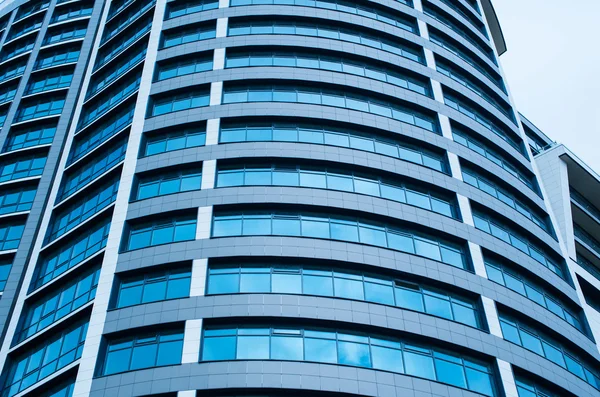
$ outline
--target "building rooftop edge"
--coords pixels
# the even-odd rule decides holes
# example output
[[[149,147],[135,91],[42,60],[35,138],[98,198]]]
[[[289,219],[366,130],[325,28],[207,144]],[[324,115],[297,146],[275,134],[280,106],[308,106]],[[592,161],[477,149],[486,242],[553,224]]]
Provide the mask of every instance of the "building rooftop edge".
[[[500,23],[491,0],[482,0],[483,11],[486,19],[488,23],[492,36],[498,55],[504,54],[507,50],[507,46],[502,30]]]

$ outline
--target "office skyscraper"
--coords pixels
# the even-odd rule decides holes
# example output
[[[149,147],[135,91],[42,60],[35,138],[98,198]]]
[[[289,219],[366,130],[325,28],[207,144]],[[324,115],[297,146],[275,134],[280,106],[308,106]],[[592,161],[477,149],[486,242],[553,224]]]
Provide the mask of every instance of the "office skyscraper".
[[[289,396],[328,397],[367,396],[600,396],[600,242],[600,178],[563,146],[555,144],[515,110],[497,59],[506,47],[490,0],[5,0],[0,3],[0,267],[1,396],[120,396]]]

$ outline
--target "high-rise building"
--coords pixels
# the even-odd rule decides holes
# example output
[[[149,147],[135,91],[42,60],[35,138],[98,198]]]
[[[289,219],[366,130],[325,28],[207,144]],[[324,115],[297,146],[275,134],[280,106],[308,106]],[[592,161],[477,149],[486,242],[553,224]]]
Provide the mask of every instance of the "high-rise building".
[[[0,0],[0,261],[0,397],[217,396],[399,397],[412,396],[600,396],[600,177],[563,146],[554,143],[516,111],[497,59],[506,48],[491,0]]]

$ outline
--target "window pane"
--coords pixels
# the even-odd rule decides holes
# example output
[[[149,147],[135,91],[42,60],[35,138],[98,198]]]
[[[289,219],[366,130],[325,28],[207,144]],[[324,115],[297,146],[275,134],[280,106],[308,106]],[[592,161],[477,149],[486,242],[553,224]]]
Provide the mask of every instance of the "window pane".
[[[224,360],[232,360],[236,358],[236,336],[229,336],[227,337],[204,338],[202,359],[205,361]]]
[[[271,339],[271,359],[278,360],[292,360],[299,361],[303,360],[303,339],[299,337],[283,337],[273,336]]]
[[[305,338],[305,360],[310,361],[332,363],[336,363],[337,359],[336,342],[333,340],[316,339],[310,338]]]
[[[341,341],[338,341],[338,347],[339,363],[342,364],[352,365],[364,367],[371,367],[369,348],[369,346],[365,344]]]
[[[406,369],[406,374],[424,378],[429,379],[435,380],[435,373],[433,361],[432,357],[404,350],[404,357]]]
[[[244,359],[269,359],[269,336],[238,336],[237,359],[243,360]]]

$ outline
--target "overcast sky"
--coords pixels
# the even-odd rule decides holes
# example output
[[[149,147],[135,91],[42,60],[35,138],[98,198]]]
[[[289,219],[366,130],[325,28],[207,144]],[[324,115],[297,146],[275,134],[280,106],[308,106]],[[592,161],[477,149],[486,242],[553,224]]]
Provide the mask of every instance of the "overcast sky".
[[[518,110],[553,140],[564,144],[600,174],[600,0],[492,0],[507,43],[508,50],[500,59]]]

